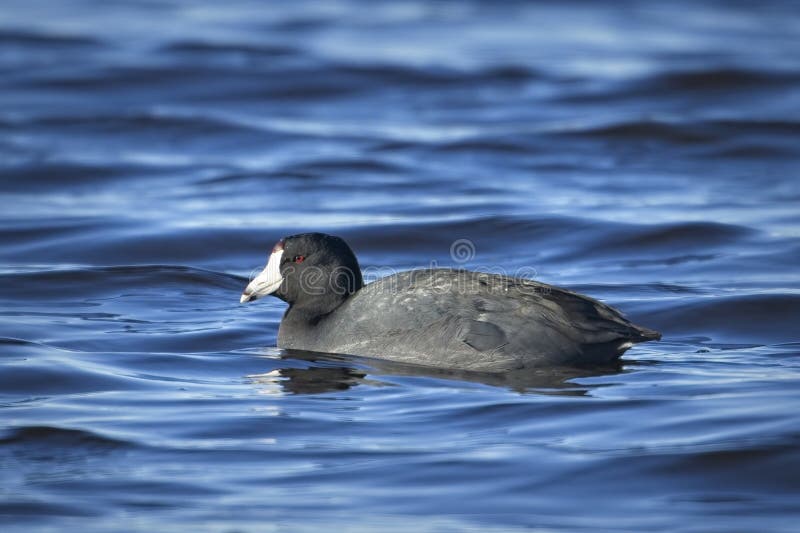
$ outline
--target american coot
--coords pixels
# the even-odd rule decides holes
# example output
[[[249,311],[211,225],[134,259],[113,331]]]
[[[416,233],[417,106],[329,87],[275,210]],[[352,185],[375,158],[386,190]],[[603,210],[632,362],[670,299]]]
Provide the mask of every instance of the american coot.
[[[283,238],[274,246],[265,269],[247,285],[241,297],[242,304],[271,293],[289,304],[279,327],[278,346],[282,348],[359,355],[443,368],[495,372],[531,367],[557,365],[595,365],[607,363],[617,358],[635,343],[660,339],[661,333],[632,324],[616,310],[594,299],[566,290],[527,279],[455,269],[431,269],[400,272],[364,286],[357,258],[342,238],[320,233],[306,233]]]

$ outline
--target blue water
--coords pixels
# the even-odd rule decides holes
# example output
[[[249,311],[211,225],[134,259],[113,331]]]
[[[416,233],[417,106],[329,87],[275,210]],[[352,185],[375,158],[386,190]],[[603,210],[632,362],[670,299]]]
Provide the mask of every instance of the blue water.
[[[5,0],[0,8],[0,525],[3,531],[541,531],[797,531],[800,509],[800,11],[796,2],[367,2]],[[242,307],[238,297],[254,269],[263,267],[269,248],[283,235],[312,230],[335,233],[349,240],[369,278],[431,264],[518,272],[594,296],[624,310],[634,322],[662,331],[665,339],[630,349],[618,367],[591,370],[563,369],[497,376],[443,372],[352,357],[282,352],[274,346],[283,303],[269,298]],[[475,254],[451,257],[451,244],[468,239]]]

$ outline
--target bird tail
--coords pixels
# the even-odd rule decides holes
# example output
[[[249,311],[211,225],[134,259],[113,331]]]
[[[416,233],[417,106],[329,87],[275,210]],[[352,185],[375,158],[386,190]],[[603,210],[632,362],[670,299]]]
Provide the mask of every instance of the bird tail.
[[[662,334],[655,330],[643,327],[636,325],[632,325],[630,339],[628,340],[632,343],[637,343],[649,341],[654,340],[659,340],[662,338]]]

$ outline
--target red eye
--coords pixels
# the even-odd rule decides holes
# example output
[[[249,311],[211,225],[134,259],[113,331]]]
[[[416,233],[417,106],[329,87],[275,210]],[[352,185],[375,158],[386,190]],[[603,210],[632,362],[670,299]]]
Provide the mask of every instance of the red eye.
[[[294,257],[294,262],[300,264],[298,263],[302,263],[304,261],[305,257],[301,255],[298,255]]]

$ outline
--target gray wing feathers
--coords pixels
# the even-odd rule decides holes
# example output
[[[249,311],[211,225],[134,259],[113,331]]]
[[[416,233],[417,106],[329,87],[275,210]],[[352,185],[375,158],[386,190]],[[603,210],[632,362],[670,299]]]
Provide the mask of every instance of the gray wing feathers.
[[[611,352],[625,341],[635,342],[653,337],[655,333],[633,325],[618,312],[600,302],[573,292],[529,280],[484,273],[441,269],[405,272],[379,280],[364,287],[348,303],[347,319],[351,326],[332,333],[339,338],[342,351],[366,355],[397,357],[408,362],[446,366],[451,358],[453,365],[466,369],[470,367],[500,371],[527,365],[536,360],[565,360],[592,354],[598,350]],[[359,301],[370,302],[362,306]]]

